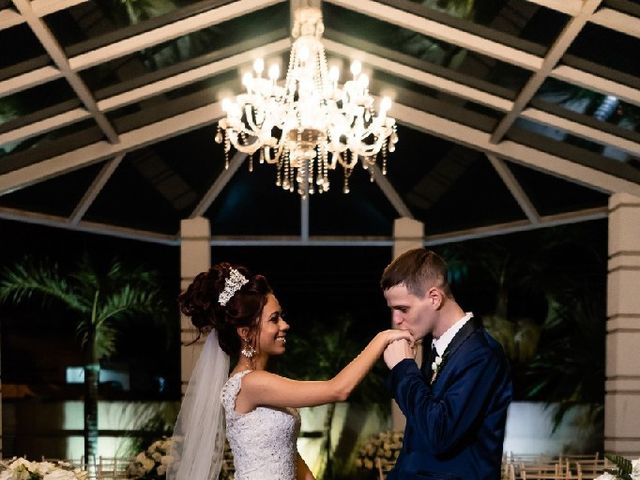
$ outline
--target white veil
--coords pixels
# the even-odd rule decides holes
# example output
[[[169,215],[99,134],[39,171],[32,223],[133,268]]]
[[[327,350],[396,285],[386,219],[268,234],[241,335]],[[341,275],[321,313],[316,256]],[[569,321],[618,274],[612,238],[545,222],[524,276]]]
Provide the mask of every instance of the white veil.
[[[228,378],[230,361],[228,355],[219,347],[217,331],[213,330],[208,336],[189,382],[176,423],[173,436],[174,442],[170,454],[174,460],[167,470],[167,480],[212,480],[217,479],[222,465],[225,436],[224,415],[220,395],[223,387]]]

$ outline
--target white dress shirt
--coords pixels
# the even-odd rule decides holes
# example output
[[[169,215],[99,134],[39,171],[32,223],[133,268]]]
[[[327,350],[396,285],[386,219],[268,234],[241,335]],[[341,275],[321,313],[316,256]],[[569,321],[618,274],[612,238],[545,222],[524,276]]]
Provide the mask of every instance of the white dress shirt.
[[[467,312],[464,317],[463,317],[446,330],[438,339],[433,338],[432,344],[435,348],[438,356],[442,357],[448,346],[452,340],[459,331],[473,316],[473,312]]]

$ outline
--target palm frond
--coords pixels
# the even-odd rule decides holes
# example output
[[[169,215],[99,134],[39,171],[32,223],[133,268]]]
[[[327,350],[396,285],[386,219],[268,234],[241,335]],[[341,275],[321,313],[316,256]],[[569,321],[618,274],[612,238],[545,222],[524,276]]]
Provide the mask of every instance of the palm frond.
[[[106,323],[99,328],[95,330],[93,350],[94,356],[97,360],[111,356],[116,351],[117,330],[114,326]]]
[[[68,275],[74,279],[77,286],[87,298],[92,298],[95,291],[101,289],[99,275],[89,257],[85,252],[79,259],[73,272]]]
[[[155,287],[158,282],[158,277],[156,272],[145,268],[141,266],[131,267],[124,264],[123,262],[116,258],[110,264],[105,276],[106,281],[112,285],[119,285],[127,283],[133,284],[139,287]]]
[[[530,380],[530,387],[527,393],[527,397],[558,403],[554,418],[554,424],[556,428],[567,412],[580,403],[590,403],[593,413],[602,411],[601,406],[604,399],[604,347],[605,312],[601,310],[604,303],[599,297],[598,291],[585,286],[565,290],[550,298],[548,316],[543,326],[543,339],[538,353],[529,366],[526,375]]]
[[[0,275],[0,301],[11,301],[15,303],[21,303],[29,300],[36,296],[41,296],[43,300],[54,299],[72,309],[82,313],[87,312],[89,306],[60,273],[57,264],[46,265],[45,263],[38,264],[32,259],[27,258],[9,267],[5,267]]]
[[[134,314],[150,314],[159,311],[161,303],[157,290],[148,290],[137,287],[130,284],[126,284],[117,291],[113,292],[109,295],[104,303],[99,306],[96,321],[96,328],[98,328],[107,321],[121,318],[123,316]]]

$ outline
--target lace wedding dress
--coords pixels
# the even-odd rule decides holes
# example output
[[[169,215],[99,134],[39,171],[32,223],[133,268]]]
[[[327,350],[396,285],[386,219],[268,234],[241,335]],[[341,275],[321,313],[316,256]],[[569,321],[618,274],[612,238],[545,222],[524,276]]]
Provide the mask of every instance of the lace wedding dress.
[[[297,452],[296,442],[300,428],[300,416],[295,408],[280,409],[259,407],[246,414],[238,414],[235,409],[236,398],[241,388],[242,378],[252,370],[246,370],[232,375],[223,387],[221,395],[226,421],[226,434],[234,456],[235,480],[295,480]]]

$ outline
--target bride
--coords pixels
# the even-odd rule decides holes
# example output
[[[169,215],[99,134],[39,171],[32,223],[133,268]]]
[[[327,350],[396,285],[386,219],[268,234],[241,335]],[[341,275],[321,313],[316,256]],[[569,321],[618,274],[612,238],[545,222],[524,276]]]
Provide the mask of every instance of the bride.
[[[174,432],[175,445],[172,456],[175,460],[167,472],[167,480],[211,480],[217,478],[221,467],[225,433],[234,454],[235,480],[313,480],[313,475],[297,451],[296,441],[300,426],[300,418],[296,409],[345,400],[373,366],[388,344],[399,339],[413,340],[407,331],[389,330],[378,333],[359,355],[333,378],[323,381],[295,381],[266,371],[269,358],[285,353],[289,326],[283,318],[282,310],[265,277],[253,274],[243,267],[222,262],[199,274],[179,298],[180,309],[200,332],[209,334],[188,386]],[[239,358],[229,376],[229,356]]]

